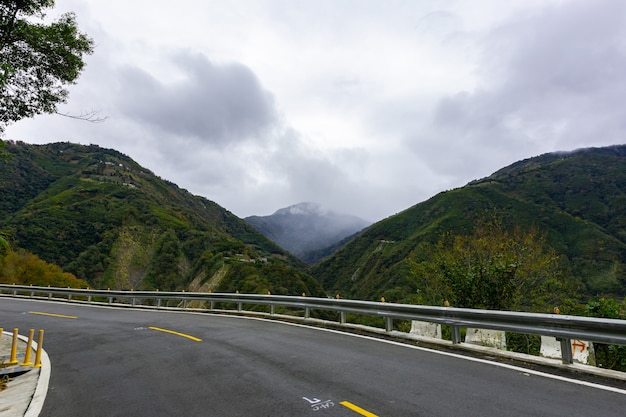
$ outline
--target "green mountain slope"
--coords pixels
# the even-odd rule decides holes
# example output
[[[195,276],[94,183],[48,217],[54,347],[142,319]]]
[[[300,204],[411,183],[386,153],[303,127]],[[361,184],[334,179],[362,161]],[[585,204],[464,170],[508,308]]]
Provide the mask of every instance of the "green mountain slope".
[[[153,288],[165,290],[179,289],[252,292],[267,291],[279,294],[322,294],[320,285],[304,272],[305,265],[260,234],[244,221],[207,199],[193,195],[172,183],[157,177],[125,155],[113,150],[67,143],[40,145],[6,142],[5,150],[12,156],[0,164],[0,229],[9,235],[14,245],[29,251],[100,288]]]
[[[576,287],[577,294],[570,295],[582,299],[600,294],[624,297],[626,293],[626,162],[626,145],[606,148],[581,150],[572,153],[549,154],[519,162],[461,188],[441,193],[426,201],[371,226],[331,257],[314,266],[312,273],[325,287],[346,297],[377,300],[384,296],[391,301],[409,300],[420,288],[411,276],[409,260],[418,259],[422,256],[423,245],[436,242],[446,233],[467,235],[472,233],[477,222],[495,211],[511,226],[518,226],[524,229],[535,228],[546,235],[546,244],[560,255],[560,268],[563,276]]]

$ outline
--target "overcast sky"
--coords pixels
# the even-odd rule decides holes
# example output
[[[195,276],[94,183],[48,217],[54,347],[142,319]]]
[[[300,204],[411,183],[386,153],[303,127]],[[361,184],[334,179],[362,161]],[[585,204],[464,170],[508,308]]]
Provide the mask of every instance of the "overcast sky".
[[[459,187],[517,161],[548,152],[626,143],[626,0],[248,0],[58,0],[49,18],[73,10],[81,28],[96,41],[95,51],[61,111],[76,114],[96,109],[109,119],[98,125],[57,116],[40,116],[11,125],[3,138],[35,143],[67,141],[116,149],[167,180],[217,203],[240,217],[271,214],[279,208],[309,200],[333,210],[377,221],[427,199],[441,191]]]

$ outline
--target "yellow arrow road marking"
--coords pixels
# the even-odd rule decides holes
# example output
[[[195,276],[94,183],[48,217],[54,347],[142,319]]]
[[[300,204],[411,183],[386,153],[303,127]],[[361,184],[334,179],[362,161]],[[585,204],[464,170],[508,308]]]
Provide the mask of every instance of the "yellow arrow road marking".
[[[199,342],[203,341],[202,340],[193,336],[187,334],[181,333],[174,331],[160,328],[156,327],[149,327],[149,329],[153,330],[172,334],[190,339]]]
[[[63,315],[50,313],[40,312],[30,311],[27,313],[31,314],[48,316],[61,318],[72,319],[76,319],[79,317],[75,316]]]
[[[366,417],[378,417],[378,416],[351,403],[347,401],[343,401],[339,403],[353,411]]]

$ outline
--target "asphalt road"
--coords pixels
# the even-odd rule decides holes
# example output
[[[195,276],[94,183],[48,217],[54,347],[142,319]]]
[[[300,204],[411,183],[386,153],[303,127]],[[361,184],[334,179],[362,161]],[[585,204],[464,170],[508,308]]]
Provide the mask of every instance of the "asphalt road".
[[[479,362],[458,356],[368,338],[277,322],[219,315],[133,310],[0,298],[0,321],[5,328],[19,327],[22,334],[29,328],[45,329],[44,347],[51,359],[52,371],[48,393],[41,417],[98,416],[237,416],[397,417],[408,416],[499,416],[624,416],[626,412],[626,391],[615,392],[517,368]]]

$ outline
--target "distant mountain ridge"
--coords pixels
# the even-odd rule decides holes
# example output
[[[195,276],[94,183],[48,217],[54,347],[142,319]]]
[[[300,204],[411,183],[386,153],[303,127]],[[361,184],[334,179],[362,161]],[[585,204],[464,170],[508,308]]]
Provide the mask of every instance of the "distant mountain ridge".
[[[260,232],[283,248],[306,262],[311,264],[332,253],[338,243],[367,227],[370,223],[358,217],[345,214],[336,213],[325,209],[320,204],[309,202],[305,202],[282,208],[268,216],[251,216],[244,219]]]

